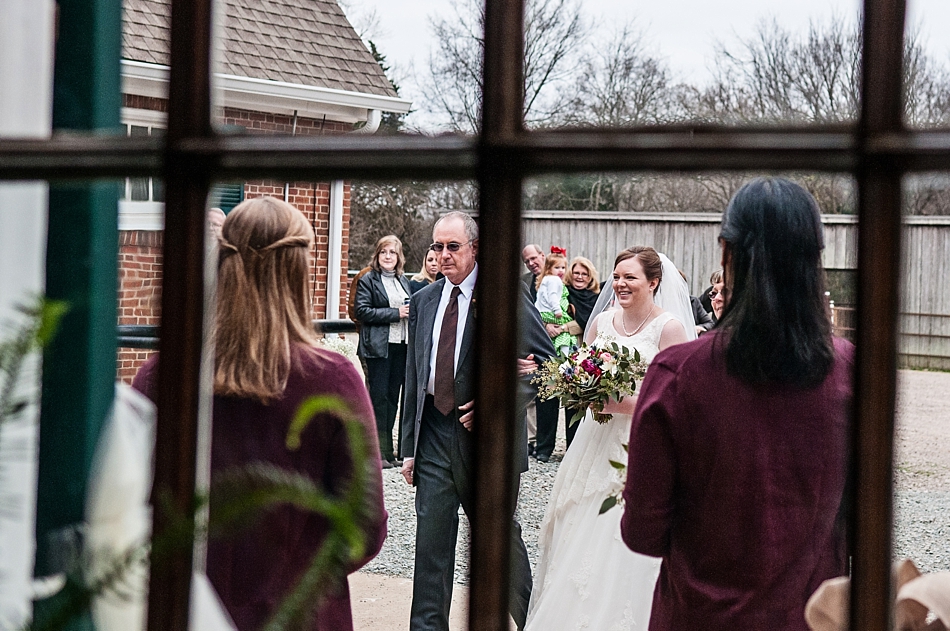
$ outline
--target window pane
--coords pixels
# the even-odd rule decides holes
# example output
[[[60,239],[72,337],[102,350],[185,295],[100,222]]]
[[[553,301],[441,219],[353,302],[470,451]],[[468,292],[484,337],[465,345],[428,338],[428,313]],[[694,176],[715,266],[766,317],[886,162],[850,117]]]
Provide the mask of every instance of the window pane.
[[[392,133],[400,131],[412,100],[401,95],[395,78],[406,69],[402,62],[398,73],[379,38],[392,24],[383,29],[373,1],[357,0],[340,4],[333,2],[264,3],[251,12],[234,3],[221,3],[223,25],[216,64],[216,121],[223,132],[280,135],[301,135]],[[399,33],[396,39],[409,40],[414,36],[413,29]]]
[[[529,128],[606,126],[617,127],[672,123],[795,124],[847,122],[856,119],[859,63],[859,0],[809,0],[793,3],[771,0],[750,5],[709,2],[635,3],[606,0],[585,3],[578,0],[528,0],[526,14],[525,119]],[[473,0],[431,2],[414,9],[406,0],[376,5],[376,12],[393,32],[380,40],[391,64],[402,68],[405,60],[414,60],[413,71],[399,82],[418,111],[409,117],[427,129],[472,132],[478,124],[481,74],[482,2]],[[411,20],[404,31],[391,26]],[[412,39],[400,35],[412,31]]]
[[[950,527],[950,463],[943,447],[950,438],[950,314],[950,297],[942,288],[950,270],[950,178],[947,173],[929,173],[905,177],[902,271],[898,350],[899,354],[898,392],[895,447],[895,559],[910,558],[922,572],[950,571],[947,537]]]
[[[149,201],[148,178],[130,178],[130,194],[129,199],[132,201]]]
[[[160,178],[150,178],[152,185],[152,201],[157,202],[164,202],[164,181]]]
[[[905,122],[911,127],[950,127],[950,35],[943,26],[950,21],[950,5],[940,0],[909,0],[907,4],[907,17],[905,37],[905,57],[904,76],[906,97],[905,110]]]
[[[590,616],[591,628],[611,628],[611,602],[558,608],[556,595],[572,595],[577,567],[560,565],[564,548],[601,551],[586,572],[592,594],[633,573],[651,577],[624,595],[646,592],[645,609],[653,602],[653,578],[620,539],[619,514],[626,511],[632,526],[623,530],[625,540],[639,551],[663,557],[666,544],[656,544],[656,533],[675,550],[689,552],[664,557],[664,566],[684,586],[695,576],[744,556],[738,576],[757,576],[758,598],[802,611],[815,571],[827,579],[848,572],[844,559],[837,567],[822,566],[819,557],[844,548],[844,530],[834,529],[843,495],[849,438],[845,416],[846,400],[833,392],[850,381],[847,343],[839,347],[832,373],[817,372],[818,390],[770,384],[748,388],[749,376],[726,371],[724,327],[760,322],[769,309],[774,314],[767,329],[744,339],[746,367],[756,358],[769,357],[771,366],[791,364],[803,347],[826,349],[827,301],[852,301],[856,248],[855,183],[848,175],[807,173],[783,174],[812,193],[821,211],[824,239],[821,268],[836,280],[822,285],[822,270],[802,256],[814,234],[801,229],[810,210],[807,197],[787,189],[768,223],[752,218],[767,191],[759,190],[735,205],[746,209],[745,221],[737,221],[731,248],[734,263],[724,296],[697,306],[693,301],[724,287],[711,275],[721,269],[723,210],[737,191],[757,174],[746,173],[654,174],[628,173],[557,176],[529,180],[524,187],[525,279],[537,289],[536,305],[543,319],[557,324],[563,301],[586,317],[585,338],[597,344],[597,335],[636,350],[649,362],[660,349],[664,319],[683,314],[683,336],[700,335],[690,349],[669,349],[655,380],[639,389],[638,413],[643,413],[643,432],[632,431],[630,417],[618,413],[602,427],[588,414],[568,447],[568,433],[559,421],[552,459],[560,470],[534,489],[534,497],[560,509],[542,524],[535,593],[541,588],[538,615]],[[648,246],[667,256],[675,267],[664,267],[655,296],[646,256],[614,263],[616,255],[632,246]],[[589,517],[627,482],[627,506],[610,508],[599,520],[615,519],[615,526],[592,538],[601,522]],[[718,486],[730,500],[730,516],[721,518],[708,501]],[[803,558],[798,547],[777,542],[807,539],[826,552]],[[761,563],[782,568],[782,589],[767,580]],[[790,330],[798,331],[798,341],[772,356]],[[659,506],[678,517],[675,528],[656,515]],[[615,309],[598,316],[601,301],[615,294]],[[537,451],[543,455],[541,410],[538,405]],[[657,592],[669,611],[678,603],[660,587]],[[801,409],[818,411],[804,430]],[[608,461],[627,463],[631,465],[617,476]],[[592,374],[579,357],[575,374]],[[768,270],[797,268],[793,278]],[[723,306],[724,320],[705,319]],[[769,229],[782,230],[782,239],[768,239]],[[595,493],[571,495],[571,489],[598,489]],[[815,369],[804,361],[796,375]],[[787,519],[791,514],[809,514],[808,520]],[[540,475],[543,465],[532,465],[531,474]],[[814,465],[815,457],[823,461],[822,474]],[[742,545],[744,555],[729,548]]]

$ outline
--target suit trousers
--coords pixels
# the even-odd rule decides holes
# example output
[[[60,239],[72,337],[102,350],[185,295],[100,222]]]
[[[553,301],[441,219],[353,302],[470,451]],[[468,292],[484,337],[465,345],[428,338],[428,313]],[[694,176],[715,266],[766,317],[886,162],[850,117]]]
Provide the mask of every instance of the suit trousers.
[[[411,631],[447,631],[455,570],[455,554],[459,521],[458,510],[460,505],[471,519],[474,485],[470,440],[458,433],[467,431],[454,416],[445,416],[435,409],[431,396],[426,396],[414,467],[414,480],[417,486],[415,500],[417,519],[415,560],[410,626]],[[509,610],[519,629],[524,628],[531,591],[531,570],[520,526],[512,516],[511,539],[510,593]],[[515,476],[513,483],[517,485],[521,476]]]
[[[375,415],[381,455],[382,459],[391,461],[395,459],[393,440],[393,431],[400,398],[400,390],[405,379],[407,344],[398,344],[390,343],[388,347],[388,356],[384,358],[364,358],[367,369],[367,385]]]
[[[545,400],[541,400],[539,396],[536,400],[537,430],[536,428],[536,447],[535,452],[537,456],[543,456],[550,457],[554,450],[556,437],[557,427],[560,405],[560,401],[556,398]]]

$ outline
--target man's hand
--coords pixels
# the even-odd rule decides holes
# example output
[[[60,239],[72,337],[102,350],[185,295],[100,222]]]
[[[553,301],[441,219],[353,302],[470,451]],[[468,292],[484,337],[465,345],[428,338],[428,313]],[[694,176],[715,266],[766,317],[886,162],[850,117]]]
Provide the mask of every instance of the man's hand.
[[[474,399],[459,407],[460,411],[465,412],[459,418],[459,420],[468,431],[472,431],[472,425],[474,417]]]
[[[408,484],[412,486],[413,480],[414,458],[405,458],[400,472]]]
[[[525,376],[537,371],[538,366],[534,359],[535,356],[532,354],[527,356],[527,358],[517,358],[518,376]]]
[[[546,323],[545,326],[546,331],[550,338],[555,338],[564,331],[564,327],[553,323]]]

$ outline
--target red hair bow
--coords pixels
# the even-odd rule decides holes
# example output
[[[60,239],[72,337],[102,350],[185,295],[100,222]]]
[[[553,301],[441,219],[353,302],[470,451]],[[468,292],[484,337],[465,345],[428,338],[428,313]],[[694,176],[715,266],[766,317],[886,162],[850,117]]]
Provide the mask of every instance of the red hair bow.
[[[557,246],[551,245],[550,250],[551,254],[556,254],[558,255],[565,256],[565,258],[567,253],[566,249]]]

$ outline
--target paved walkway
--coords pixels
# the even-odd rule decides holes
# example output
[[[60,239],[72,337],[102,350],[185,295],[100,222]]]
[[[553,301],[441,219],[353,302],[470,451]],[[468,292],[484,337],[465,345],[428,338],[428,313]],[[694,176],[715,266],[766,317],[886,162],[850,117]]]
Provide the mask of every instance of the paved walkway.
[[[896,437],[896,494],[943,491],[950,489],[950,379],[950,372],[900,371],[898,377],[899,386]],[[412,588],[410,579],[358,572],[350,576],[351,599],[356,631],[406,631],[408,625]],[[455,585],[450,623],[452,631],[466,630],[467,604],[467,590],[465,586]]]

